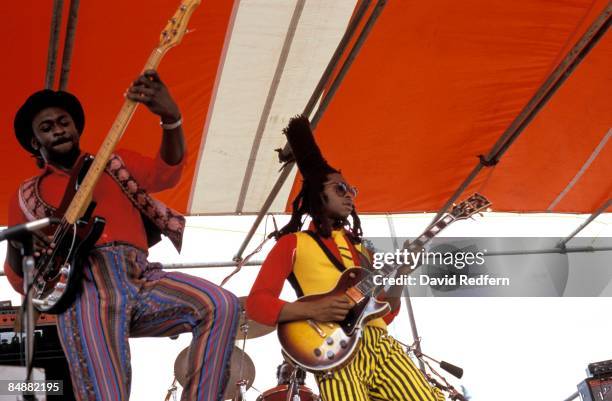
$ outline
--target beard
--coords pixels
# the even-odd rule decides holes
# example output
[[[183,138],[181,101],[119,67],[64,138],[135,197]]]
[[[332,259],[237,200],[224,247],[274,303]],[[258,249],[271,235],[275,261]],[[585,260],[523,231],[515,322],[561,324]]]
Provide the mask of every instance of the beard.
[[[78,143],[73,143],[73,145],[68,151],[62,152],[56,152],[53,148],[47,149],[46,162],[50,163],[64,167],[69,169],[72,168],[79,157],[81,152]]]

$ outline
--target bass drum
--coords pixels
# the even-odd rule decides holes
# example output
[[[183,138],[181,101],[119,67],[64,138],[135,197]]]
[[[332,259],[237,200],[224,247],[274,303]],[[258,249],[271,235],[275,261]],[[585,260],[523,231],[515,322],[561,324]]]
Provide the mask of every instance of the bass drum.
[[[259,396],[256,401],[286,401],[287,399],[289,385],[280,385],[276,387],[266,391]],[[320,397],[312,392],[308,387],[300,385],[298,388],[300,399],[302,401],[320,401]]]

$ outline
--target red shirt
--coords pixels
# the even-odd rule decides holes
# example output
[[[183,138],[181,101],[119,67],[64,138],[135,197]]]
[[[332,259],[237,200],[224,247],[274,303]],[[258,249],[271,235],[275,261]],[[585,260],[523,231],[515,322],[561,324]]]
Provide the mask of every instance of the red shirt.
[[[93,215],[106,218],[106,223],[103,233],[97,243],[98,245],[115,241],[119,241],[129,243],[144,250],[148,249],[146,234],[140,212],[127,197],[112,177],[105,172],[100,178],[93,192],[93,199],[97,204]],[[143,189],[152,194],[173,187],[178,183],[181,175],[186,157],[184,156],[181,163],[171,166],[164,162],[158,154],[155,158],[147,157],[132,151],[123,150],[116,152],[123,160],[128,170]],[[45,175],[40,181],[39,192],[42,199],[52,206],[57,208],[60,204],[70,177],[68,172],[48,164],[44,170]],[[26,221],[18,202],[18,192],[16,192],[9,204],[8,225],[21,224]],[[20,267],[13,268],[9,263],[5,262],[5,272],[12,286],[18,291],[22,291]]]
[[[272,326],[276,324],[280,313],[283,307],[287,302],[279,298],[285,281],[292,272],[297,244],[297,236],[293,234],[287,234],[279,239],[266,258],[247,299],[246,305],[247,315],[254,320],[267,325]],[[340,251],[331,236],[330,238],[321,238],[326,247],[340,260]],[[390,323],[400,311],[398,307],[383,318],[386,323]],[[350,250],[353,255],[353,260],[357,261],[356,250],[351,245]]]

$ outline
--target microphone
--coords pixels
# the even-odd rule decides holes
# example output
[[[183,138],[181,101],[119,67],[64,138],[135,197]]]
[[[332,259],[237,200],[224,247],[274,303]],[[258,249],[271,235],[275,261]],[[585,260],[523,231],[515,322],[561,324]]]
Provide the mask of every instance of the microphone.
[[[462,368],[449,363],[445,361],[439,361],[421,352],[417,351],[416,350],[415,355],[418,358],[424,357],[438,364],[442,369],[456,377],[461,379],[463,375],[463,370]]]
[[[438,365],[444,370],[456,377],[460,379],[463,375],[463,369],[444,361],[441,361]]]
[[[9,240],[16,240],[22,238],[24,234],[40,230],[47,227],[52,224],[60,224],[60,219],[53,217],[49,217],[41,219],[22,224],[12,226],[0,232],[0,241]]]

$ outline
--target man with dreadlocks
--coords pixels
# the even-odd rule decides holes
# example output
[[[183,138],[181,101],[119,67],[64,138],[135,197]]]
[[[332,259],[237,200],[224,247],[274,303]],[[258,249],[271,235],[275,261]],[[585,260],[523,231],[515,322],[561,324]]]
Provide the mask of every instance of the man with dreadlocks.
[[[360,221],[353,204],[358,191],[349,185],[338,169],[333,168],[324,160],[315,142],[307,118],[299,116],[290,120],[285,132],[303,179],[302,188],[294,201],[291,219],[287,225],[274,234],[278,241],[267,257],[252,288],[246,304],[249,317],[263,324],[274,325],[279,322],[310,319],[318,321],[342,321],[354,304],[344,295],[329,296],[315,301],[291,303],[278,299],[286,278],[300,296],[325,293],[333,289],[345,268],[369,265],[369,257],[361,242],[362,235]],[[387,335],[386,327],[398,313],[401,287],[395,287],[383,296],[391,304],[392,310],[386,317],[371,320],[364,329],[362,340],[354,358],[349,364],[329,375],[317,375],[316,379],[323,399],[327,401],[366,401],[370,400],[417,401],[444,400],[443,394],[429,385],[420,371],[416,368],[399,343]],[[308,231],[301,231],[305,214],[309,214],[312,220]],[[347,219],[351,216],[352,226]]]

